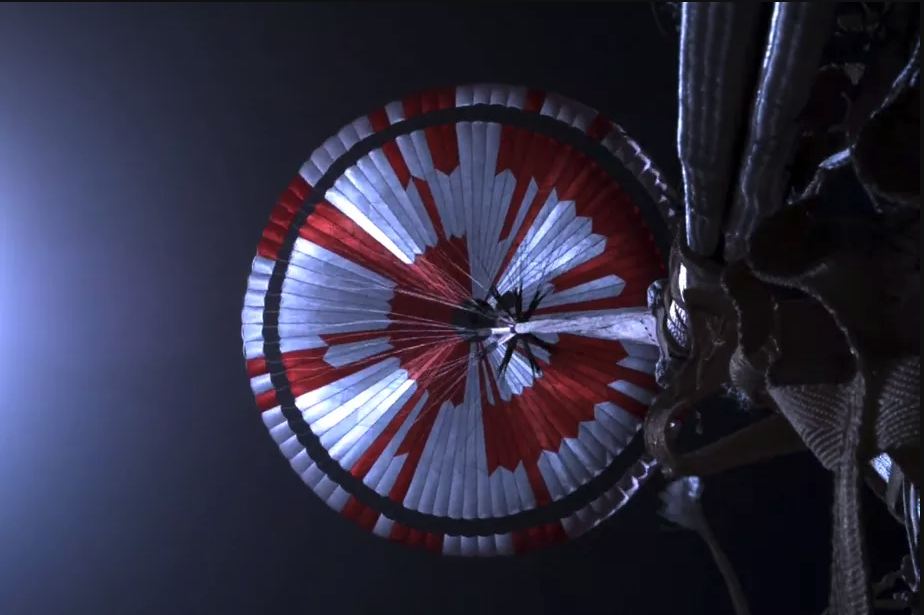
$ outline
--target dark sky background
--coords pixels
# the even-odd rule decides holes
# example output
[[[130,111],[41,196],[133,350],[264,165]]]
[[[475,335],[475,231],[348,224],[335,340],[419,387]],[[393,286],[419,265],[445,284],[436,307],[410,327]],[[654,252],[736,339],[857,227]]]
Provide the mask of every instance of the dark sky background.
[[[704,545],[693,535],[666,531],[643,500],[585,539],[529,557],[483,560],[439,558],[372,537],[326,508],[293,474],[259,421],[241,359],[239,314],[251,259],[274,202],[315,146],[352,118],[424,86],[488,81],[509,82],[558,91],[608,112],[675,175],[676,47],[658,33],[648,7],[641,4],[217,4],[55,5],[0,4],[0,352],[0,612],[4,615],[223,615],[414,613],[428,614],[591,613],[720,615],[729,611],[725,590]],[[755,615],[818,613],[827,595],[829,479],[808,458],[798,457],[719,477],[708,486],[708,509],[749,593]]]

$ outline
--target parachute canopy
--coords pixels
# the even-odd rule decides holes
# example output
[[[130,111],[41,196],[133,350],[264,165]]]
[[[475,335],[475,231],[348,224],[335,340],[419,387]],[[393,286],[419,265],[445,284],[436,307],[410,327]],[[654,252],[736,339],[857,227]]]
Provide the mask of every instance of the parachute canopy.
[[[520,552],[578,536],[621,507],[651,472],[636,434],[655,390],[656,347],[570,334],[495,335],[498,330],[529,320],[610,313],[645,305],[648,285],[665,274],[654,234],[664,232],[655,205],[668,197],[657,170],[621,128],[588,107],[558,96],[516,87],[484,85],[431,91],[392,103],[351,123],[314,152],[276,205],[254,260],[243,311],[244,350],[252,388],[269,432],[302,480],[332,508],[378,535],[445,554],[486,555]]]

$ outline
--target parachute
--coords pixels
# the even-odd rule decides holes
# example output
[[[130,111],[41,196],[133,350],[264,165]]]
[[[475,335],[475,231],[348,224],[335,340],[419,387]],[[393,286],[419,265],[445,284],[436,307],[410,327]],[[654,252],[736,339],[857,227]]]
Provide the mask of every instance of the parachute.
[[[517,323],[612,314],[646,306],[648,285],[666,275],[662,256],[667,230],[659,210],[673,198],[652,161],[620,127],[586,106],[557,95],[517,87],[480,85],[428,91],[390,104],[352,122],[314,152],[275,206],[254,259],[242,313],[244,352],[252,388],[265,425],[296,473],[328,506],[377,535],[444,554],[487,555],[519,553],[579,536],[622,507],[655,471],[637,433],[657,388],[653,376],[659,354],[656,346],[534,326],[528,334],[515,331]]]

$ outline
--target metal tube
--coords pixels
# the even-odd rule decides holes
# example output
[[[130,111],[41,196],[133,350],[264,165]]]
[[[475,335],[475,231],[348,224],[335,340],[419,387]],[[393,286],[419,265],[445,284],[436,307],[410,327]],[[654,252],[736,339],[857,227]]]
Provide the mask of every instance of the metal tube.
[[[779,2],[775,5],[752,113],[747,143],[744,149],[740,175],[725,226],[725,262],[732,262],[744,257],[749,236],[762,220],[783,205],[788,176],[787,168],[800,130],[798,118],[808,100],[825,46],[834,27],[836,3],[810,2]]]
[[[751,2],[683,2],[680,44],[678,150],[683,173],[687,244],[696,253],[703,256],[712,256],[716,250],[721,233],[721,227],[736,166],[735,136],[743,122],[759,55],[761,38],[759,34],[761,3]]]

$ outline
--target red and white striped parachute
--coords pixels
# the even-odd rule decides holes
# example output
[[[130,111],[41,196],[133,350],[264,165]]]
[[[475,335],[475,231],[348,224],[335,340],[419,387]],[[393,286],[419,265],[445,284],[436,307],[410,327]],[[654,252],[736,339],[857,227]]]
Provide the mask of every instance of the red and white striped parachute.
[[[379,535],[446,554],[485,555],[520,552],[580,535],[623,505],[650,473],[636,432],[654,393],[655,347],[567,333],[530,335],[534,343],[498,338],[489,330],[502,321],[603,314],[645,304],[648,284],[665,275],[655,236],[663,231],[655,205],[667,196],[657,170],[622,129],[593,110],[559,96],[514,87],[481,85],[427,92],[392,103],[348,125],[314,152],[274,209],[255,258],[245,300],[242,335],[252,389],[269,432],[300,477],[330,507]]]

